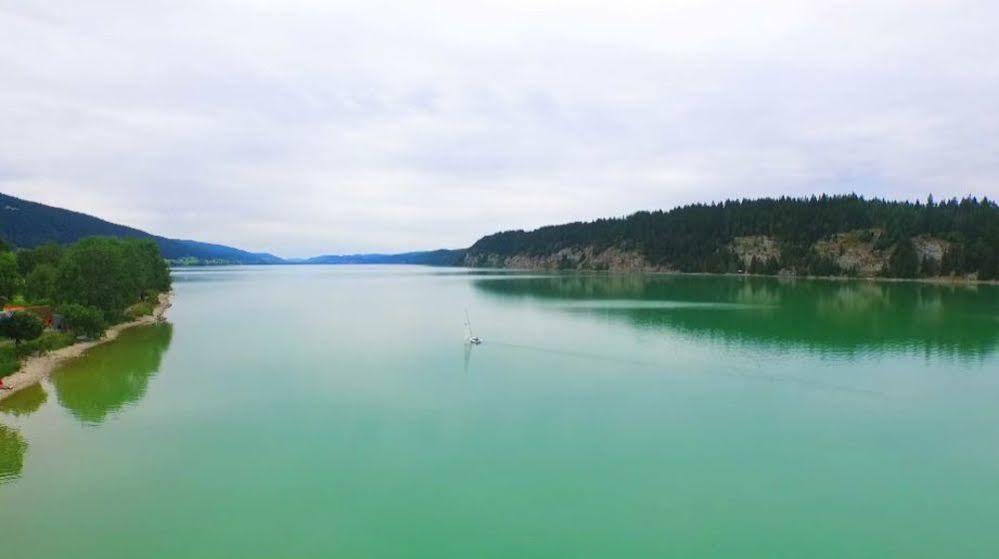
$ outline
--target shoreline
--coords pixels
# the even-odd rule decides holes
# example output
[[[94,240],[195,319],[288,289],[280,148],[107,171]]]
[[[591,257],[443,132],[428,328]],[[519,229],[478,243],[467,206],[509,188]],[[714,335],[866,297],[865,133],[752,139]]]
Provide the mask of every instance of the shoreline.
[[[242,267],[259,267],[263,268],[287,266],[343,267],[356,266],[409,266],[450,269],[544,273],[567,273],[621,275],[688,276],[769,278],[792,281],[799,280],[852,281],[887,282],[907,282],[954,286],[999,285],[999,279],[984,280],[953,276],[949,277],[945,276],[918,278],[904,278],[869,276],[832,276],[792,275],[735,273],[689,272],[643,269],[630,270],[618,269],[613,270],[532,268],[503,267],[402,263],[330,263],[312,264],[289,262],[269,264],[216,264],[171,266],[171,269],[194,270],[202,269]]]
[[[999,285],[999,280],[984,280],[953,277],[898,278],[894,277],[864,276],[831,276],[797,275],[761,274],[737,273],[685,272],[675,272],[664,271],[660,272],[645,272],[655,275],[704,276],[766,278],[770,278],[785,281],[805,280],[812,281],[831,281],[846,282],[851,281],[879,283],[921,283],[945,286]]]
[[[661,270],[607,270],[585,269],[565,269],[488,267],[450,266],[470,270],[479,270],[502,271],[557,274],[562,273],[568,274],[623,275],[678,276],[746,278],[768,278],[785,281],[805,280],[812,281],[860,281],[884,283],[922,283],[943,286],[958,286],[999,285],[999,279],[985,280],[954,277],[899,278],[891,277],[865,276],[825,276],[803,275],[756,274],[730,272],[721,273],[703,272],[688,272]]]
[[[20,370],[4,378],[5,384],[11,386],[11,390],[0,391],[0,401],[36,384],[47,378],[61,365],[67,361],[81,356],[90,349],[96,346],[113,341],[123,331],[133,327],[154,324],[163,320],[166,312],[172,305],[171,301],[173,292],[159,294],[159,302],[151,315],[143,316],[133,321],[119,324],[108,329],[103,337],[97,340],[84,341],[40,355],[28,357],[22,363]]]

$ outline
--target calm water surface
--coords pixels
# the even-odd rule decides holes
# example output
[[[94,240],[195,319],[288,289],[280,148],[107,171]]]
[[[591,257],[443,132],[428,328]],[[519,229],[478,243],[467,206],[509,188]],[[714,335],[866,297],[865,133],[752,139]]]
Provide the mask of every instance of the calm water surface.
[[[927,557],[996,558],[999,547],[999,288],[855,282],[796,282],[736,278],[526,274],[409,267],[261,267],[177,270],[171,324],[132,330],[58,372],[51,380],[0,404],[0,558],[208,557]],[[462,342],[465,308],[486,344],[468,349]]]

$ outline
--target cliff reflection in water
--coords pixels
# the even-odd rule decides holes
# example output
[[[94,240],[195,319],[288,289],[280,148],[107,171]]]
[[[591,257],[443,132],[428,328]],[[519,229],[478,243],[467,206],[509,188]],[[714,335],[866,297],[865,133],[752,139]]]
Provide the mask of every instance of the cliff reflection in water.
[[[910,351],[980,357],[994,351],[999,343],[999,288],[987,285],[945,285],[903,282],[834,281],[784,281],[772,278],[680,276],[567,274],[519,279],[485,278],[474,281],[475,288],[496,296],[533,300],[552,304],[562,311],[617,318],[643,328],[666,328],[700,338],[751,344],[796,347],[818,352],[849,353],[869,351]]]
[[[159,369],[162,357],[170,343],[172,335],[172,325],[166,323],[125,330],[114,343],[95,347],[79,359],[58,370],[52,377],[59,403],[84,423],[101,423],[110,415],[139,400],[145,395],[149,381]]]

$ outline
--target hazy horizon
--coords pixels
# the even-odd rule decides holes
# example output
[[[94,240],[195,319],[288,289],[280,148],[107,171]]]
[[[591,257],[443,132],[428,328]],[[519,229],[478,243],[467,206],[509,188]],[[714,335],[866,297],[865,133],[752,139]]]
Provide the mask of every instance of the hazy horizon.
[[[895,199],[999,195],[999,33],[999,5],[990,2],[754,3],[556,2],[509,6],[499,2],[441,2],[420,6],[387,3],[263,2],[50,2],[40,6],[0,0],[0,76],[0,192],[171,237],[229,245],[294,258],[324,254],[383,253],[465,247],[489,233],[744,197],[851,193]]]
[[[469,248],[480,238],[493,234],[513,230],[509,228],[499,228],[493,231],[484,232],[467,244],[462,246],[449,246],[427,247],[399,251],[383,250],[356,251],[348,250],[337,252],[322,252],[301,256],[291,256],[275,253],[269,253],[289,262],[303,261],[324,256],[354,256],[377,255],[394,255],[415,252],[430,252],[440,250],[461,250]],[[192,241],[211,244],[222,244],[210,239],[192,238],[173,238],[177,240]],[[627,215],[643,211],[668,211],[680,206],[661,208],[643,208],[634,210]],[[266,253],[267,251],[254,250],[252,247],[234,246],[232,248],[240,249],[253,253]],[[937,203],[952,200],[951,196],[946,198],[929,193]],[[720,203],[726,200],[707,200],[694,203],[709,204]],[[820,196],[820,194],[803,194],[796,197],[801,199]],[[583,220],[574,220],[541,225],[562,225]],[[927,200],[913,199],[905,200],[899,199],[892,199],[891,201],[925,202]],[[127,223],[115,223],[115,224],[142,230],[142,227],[136,227]],[[624,218],[628,215],[600,216],[606,218]],[[74,208],[58,208],[83,214]],[[144,231],[144,232],[163,237],[164,236],[154,231]],[[85,214],[97,219],[108,220],[100,216]],[[867,199],[873,199],[878,197],[859,195]],[[38,202],[35,200],[25,200],[29,202]],[[5,195],[13,196],[7,193],[0,192]],[[526,228],[530,231],[537,228]]]

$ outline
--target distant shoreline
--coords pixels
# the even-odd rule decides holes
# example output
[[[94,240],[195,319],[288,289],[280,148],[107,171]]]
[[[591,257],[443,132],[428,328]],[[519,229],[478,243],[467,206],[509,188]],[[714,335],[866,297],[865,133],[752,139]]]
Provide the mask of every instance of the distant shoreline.
[[[959,286],[966,285],[999,285],[999,280],[985,280],[951,277],[903,278],[868,276],[831,276],[791,275],[783,276],[775,274],[720,273],[702,272],[656,271],[639,271],[635,272],[623,271],[612,271],[580,270],[578,271],[617,274],[629,274],[634,273],[654,275],[694,276],[717,277],[730,277],[769,278],[788,281],[805,280],[840,281],[860,281],[898,283],[923,283],[939,285]],[[523,270],[527,271],[540,271],[538,270]]]
[[[790,275],[784,276],[773,274],[722,273],[700,272],[661,271],[593,270],[555,270],[520,268],[466,268],[471,269],[507,270],[522,272],[581,273],[616,275],[688,276],[701,277],[761,278],[767,278],[788,281],[806,280],[811,281],[817,280],[826,281],[856,281],[902,283],[923,283],[946,286],[999,285],[999,280],[985,280],[941,277],[931,278],[901,278],[858,276],[828,276]]]
[[[608,275],[696,276],[713,277],[730,277],[769,278],[794,281],[800,280],[857,281],[884,282],[910,282],[957,286],[964,285],[999,285],[999,280],[983,280],[953,277],[900,278],[871,276],[828,276],[764,274],[696,272],[689,272],[658,270],[616,270],[525,268],[503,267],[486,267],[451,265],[440,265],[416,263],[304,263],[288,262],[272,264],[206,264],[194,266],[170,266],[174,270],[191,270],[236,267],[301,267],[402,266],[418,266],[441,269],[454,269],[562,274],[578,273]]]
[[[5,385],[9,385],[13,390],[0,391],[0,401],[10,397],[20,391],[35,385],[52,374],[59,366],[68,361],[80,357],[91,348],[115,340],[122,331],[137,326],[154,324],[164,319],[165,312],[171,307],[172,291],[160,294],[158,304],[151,315],[143,316],[133,321],[116,325],[108,329],[104,336],[98,340],[84,341],[40,355],[28,357],[22,363],[21,369],[17,372],[4,378]]]

